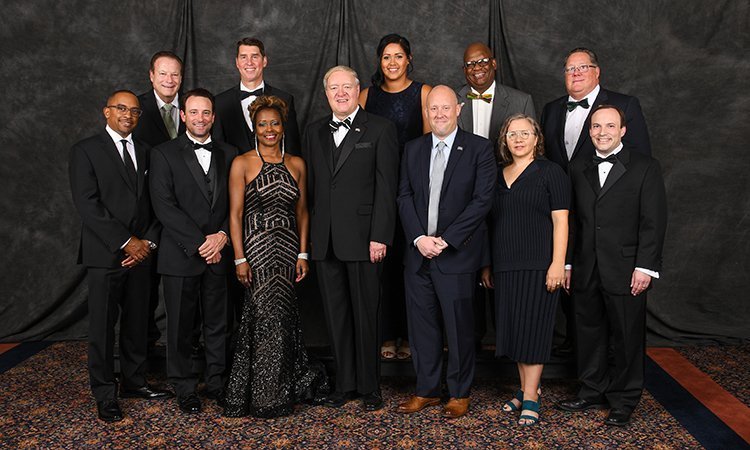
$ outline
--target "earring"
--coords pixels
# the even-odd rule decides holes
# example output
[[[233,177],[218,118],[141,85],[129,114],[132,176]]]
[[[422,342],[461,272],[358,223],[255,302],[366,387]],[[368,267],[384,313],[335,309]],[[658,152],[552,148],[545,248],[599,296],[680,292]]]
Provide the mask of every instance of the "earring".
[[[282,134],[281,141],[281,154],[282,160],[283,160],[285,152],[285,136],[286,135]]]
[[[254,142],[256,151],[259,155],[258,141],[257,136],[258,135],[254,136]]]

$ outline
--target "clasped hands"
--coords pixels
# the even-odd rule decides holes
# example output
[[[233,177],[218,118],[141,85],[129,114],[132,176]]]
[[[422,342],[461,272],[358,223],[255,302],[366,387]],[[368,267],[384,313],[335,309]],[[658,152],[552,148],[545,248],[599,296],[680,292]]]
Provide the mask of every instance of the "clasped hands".
[[[448,247],[448,243],[444,241],[442,237],[428,236],[423,236],[418,240],[416,244],[417,248],[420,252],[425,258],[431,259],[440,255],[443,250]]]
[[[228,239],[226,233],[218,232],[206,236],[206,240],[204,242],[198,249],[200,256],[205,259],[207,264],[215,264],[221,261],[221,251],[227,243]]]
[[[150,255],[151,251],[148,240],[140,239],[132,235],[128,242],[123,249],[127,257],[121,262],[121,266],[127,268],[131,268],[142,262]]]

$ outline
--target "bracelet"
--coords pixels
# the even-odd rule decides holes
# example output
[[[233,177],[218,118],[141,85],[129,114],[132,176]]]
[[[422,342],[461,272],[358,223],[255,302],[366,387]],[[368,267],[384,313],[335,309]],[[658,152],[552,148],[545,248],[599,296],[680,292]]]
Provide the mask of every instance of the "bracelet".
[[[234,261],[235,266],[237,266],[243,263],[246,263],[247,261],[247,259],[243,257],[244,258],[236,259]]]
[[[298,259],[308,260],[309,258],[309,253],[299,253],[298,255]]]

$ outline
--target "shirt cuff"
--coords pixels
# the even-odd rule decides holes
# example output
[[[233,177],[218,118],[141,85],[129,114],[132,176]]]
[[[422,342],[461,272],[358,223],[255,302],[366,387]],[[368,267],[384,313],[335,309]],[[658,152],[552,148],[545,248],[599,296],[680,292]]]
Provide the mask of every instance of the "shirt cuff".
[[[413,240],[413,244],[415,248],[417,246],[417,242],[422,238],[426,236],[427,235],[421,235],[419,236]]]
[[[120,250],[124,249],[131,240],[132,238],[131,236],[125,243],[120,246]]]
[[[639,271],[648,275],[652,277],[653,278],[659,279],[659,274],[658,272],[643,268],[637,267],[636,266],[635,270]]]

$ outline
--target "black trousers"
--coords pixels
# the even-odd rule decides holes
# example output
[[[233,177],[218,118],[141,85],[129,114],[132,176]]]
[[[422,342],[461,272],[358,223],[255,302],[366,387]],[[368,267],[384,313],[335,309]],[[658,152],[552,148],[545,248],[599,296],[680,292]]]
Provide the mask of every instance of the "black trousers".
[[[579,397],[591,401],[607,400],[611,407],[632,412],[638,404],[643,390],[644,378],[646,299],[646,293],[637,296],[627,295],[615,295],[606,291],[601,284],[599,274],[596,269],[589,284],[574,291],[573,300],[576,328],[578,374],[581,384]],[[609,355],[610,346],[612,350],[611,361]]]
[[[197,374],[193,373],[191,359],[194,322],[199,310],[202,314],[202,324],[205,348],[206,367],[204,375],[207,390],[215,390],[224,388],[226,364],[227,316],[227,279],[225,274],[216,274],[207,268],[201,275],[188,277],[162,275],[167,315],[167,374],[178,396],[185,396],[195,391],[198,380]]]
[[[150,267],[138,265],[132,268],[104,268],[88,267],[89,294],[88,299],[89,318],[88,349],[88,367],[91,390],[96,401],[114,400],[117,396],[114,370],[115,325],[121,312],[121,319],[119,333],[119,355],[121,382],[125,388],[137,388],[146,384],[145,378],[147,343],[147,328],[150,274]]]
[[[363,394],[379,391],[380,367],[379,347],[380,295],[380,275],[382,263],[373,263],[366,261],[343,262],[335,258],[330,250],[326,259],[316,262],[316,266],[326,320],[336,368],[336,390],[340,392],[356,391]]]
[[[476,273],[458,274],[447,274],[440,272],[434,261],[425,259],[423,264],[416,273],[405,272],[405,281],[409,338],[416,375],[416,395],[424,397],[440,397],[440,392],[443,357],[443,326],[449,351],[446,382],[451,397],[464,398],[469,396],[475,369],[474,315],[474,285],[476,278]]]

